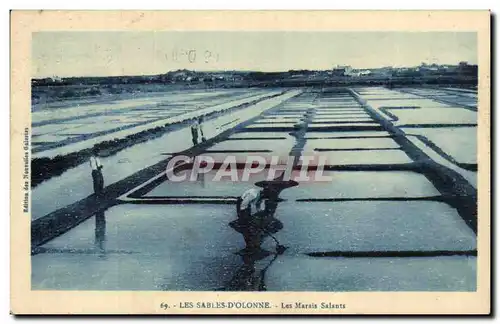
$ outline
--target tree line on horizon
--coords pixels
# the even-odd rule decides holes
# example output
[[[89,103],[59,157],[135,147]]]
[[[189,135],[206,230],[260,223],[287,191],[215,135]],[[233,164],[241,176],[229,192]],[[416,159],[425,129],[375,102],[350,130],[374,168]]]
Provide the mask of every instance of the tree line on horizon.
[[[321,78],[325,80],[332,79],[347,79],[343,81],[362,79],[374,79],[421,78],[436,78],[443,77],[477,81],[478,66],[469,64],[461,61],[458,65],[451,65],[423,64],[416,68],[402,68],[387,67],[372,69],[363,69],[370,71],[370,75],[366,75],[357,78],[345,74],[345,67],[326,70],[311,70],[305,69],[282,72],[242,71],[197,71],[182,69],[161,74],[153,75],[120,76],[70,77],[60,77],[33,78],[31,82],[32,86],[92,85],[144,84],[160,84],[181,82],[196,83],[205,83],[209,84],[219,82],[276,82],[302,78],[306,79]]]

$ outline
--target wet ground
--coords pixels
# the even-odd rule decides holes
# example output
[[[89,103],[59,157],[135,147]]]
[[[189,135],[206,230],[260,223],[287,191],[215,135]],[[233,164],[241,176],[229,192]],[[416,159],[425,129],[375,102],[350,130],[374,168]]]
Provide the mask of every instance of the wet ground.
[[[244,183],[225,178],[215,182],[215,170],[194,182],[172,183],[161,171],[133,187],[124,185],[124,192],[100,205],[100,210],[82,209],[89,217],[61,235],[34,247],[32,259],[32,285],[34,289],[91,290],[208,290],[331,291],[472,291],[476,289],[476,185],[477,181],[476,138],[476,104],[462,97],[472,98],[473,94],[451,89],[441,90],[409,88],[398,90],[372,88],[305,90],[290,92],[235,113],[222,116],[211,125],[215,141],[199,152],[221,161],[230,154],[243,162],[248,155],[295,157],[294,168],[301,169],[300,156],[327,157],[323,175],[331,177],[331,182],[299,181],[297,185],[280,187],[279,200],[264,211],[252,231],[236,215],[236,198],[263,179],[263,174],[257,174]],[[134,161],[140,153],[148,162],[128,162],[135,166],[128,168],[119,162],[126,154],[103,163],[114,165],[112,173],[105,175],[107,183],[122,178],[192,146],[187,130],[181,130],[170,142],[168,136],[132,148],[127,158]],[[37,214],[41,220],[50,212],[65,205],[61,202]],[[77,178],[82,181],[88,171],[82,166]],[[315,158],[309,165],[314,169],[318,162]],[[51,186],[63,185],[54,178]],[[90,188],[80,195],[87,196]]]
[[[173,153],[183,151],[192,147],[191,133],[189,127],[184,127],[167,133],[162,136],[128,148],[108,157],[100,158],[104,166],[103,172],[106,186],[110,185],[131,175],[138,171],[165,159]],[[92,178],[89,176],[88,163],[83,163],[78,166],[70,169],[62,174],[41,183],[32,190],[32,219],[37,219],[49,213],[93,194]],[[260,101],[259,104],[222,115],[204,122],[203,129],[206,138],[210,139],[244,121],[259,114],[262,109],[266,109],[278,103],[280,98]],[[279,91],[268,91],[267,95],[274,93]],[[230,108],[231,100],[225,107]],[[214,107],[207,103],[208,108]],[[85,145],[86,141],[78,144]],[[52,193],[47,196],[47,192]]]
[[[185,94],[179,93],[167,93],[160,95],[101,103],[79,104],[65,108],[53,108],[49,106],[32,113],[32,131],[33,157],[52,157],[78,151],[92,146],[103,141],[122,138],[141,131],[178,122],[215,111],[225,110],[238,105],[270,95],[272,91],[249,89],[244,90],[207,90],[189,91]]]

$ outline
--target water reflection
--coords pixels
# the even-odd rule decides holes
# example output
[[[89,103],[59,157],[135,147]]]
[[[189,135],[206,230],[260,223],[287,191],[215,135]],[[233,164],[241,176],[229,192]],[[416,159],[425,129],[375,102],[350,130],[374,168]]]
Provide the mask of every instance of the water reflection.
[[[265,290],[264,280],[263,280],[265,272],[269,266],[276,258],[278,254],[261,249],[254,251],[252,254],[242,250],[238,253],[242,257],[243,264],[235,273],[227,285],[225,290],[234,291],[252,291]],[[275,256],[267,266],[267,267],[259,271],[256,270],[256,262],[263,260],[271,255]]]
[[[202,172],[198,172],[197,175],[197,181],[196,181],[198,185],[202,188],[206,188],[205,175],[206,174]]]
[[[94,244],[96,249],[100,254],[102,256],[106,255],[105,254],[106,230],[106,224],[105,213],[103,209],[102,211],[98,211],[95,215],[95,239]]]

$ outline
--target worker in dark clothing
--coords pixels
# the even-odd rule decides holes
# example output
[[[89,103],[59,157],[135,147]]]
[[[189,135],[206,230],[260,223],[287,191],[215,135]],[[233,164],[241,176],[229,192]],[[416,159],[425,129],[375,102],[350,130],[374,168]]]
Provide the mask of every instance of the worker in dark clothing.
[[[280,243],[274,235],[283,228],[283,223],[278,219],[274,217],[278,204],[280,192],[285,189],[299,184],[294,181],[271,180],[259,182],[254,185],[262,188],[250,188],[237,198],[236,206],[237,214],[237,220],[231,221],[228,225],[243,235],[245,242],[245,248],[238,252],[243,261],[243,265],[239,268],[223,290],[253,291],[258,290],[262,291],[267,289],[264,278],[266,271],[276,259],[286,251],[286,247]],[[272,238],[276,244],[276,252],[271,252],[266,250],[261,246],[266,237]],[[264,260],[271,255],[275,257],[269,261],[264,268],[261,260]]]
[[[103,167],[99,159],[98,154],[98,150],[99,149],[95,148],[92,150],[92,154],[90,158],[90,164],[92,171],[92,173],[94,192],[98,198],[102,195],[102,194],[104,186],[104,180],[102,172]]]
[[[277,251],[281,254],[284,248],[276,239],[273,234],[282,229],[283,224],[274,217],[278,204],[280,191],[298,185],[298,183],[292,180],[287,181],[277,180],[271,181],[264,181],[256,183],[261,189],[255,188],[251,188],[244,192],[237,200],[236,206],[238,219],[230,223],[229,225],[244,236],[247,251],[255,251],[259,250],[263,239],[268,235],[275,240],[277,244]]]
[[[203,121],[203,117],[201,115],[198,120],[198,126],[201,137],[201,142],[205,142],[206,140],[205,136],[204,135],[202,125]]]
[[[256,188],[252,188],[243,193],[243,195],[237,198],[237,214],[238,220],[231,224],[235,229],[241,233],[244,237],[247,249],[252,250],[259,249],[261,242],[261,229],[256,226],[253,222],[253,215],[265,208],[263,198],[261,195],[261,190]]]
[[[191,128],[191,130],[193,145],[197,145],[198,143],[198,134],[199,124],[198,120],[196,120],[192,123]]]

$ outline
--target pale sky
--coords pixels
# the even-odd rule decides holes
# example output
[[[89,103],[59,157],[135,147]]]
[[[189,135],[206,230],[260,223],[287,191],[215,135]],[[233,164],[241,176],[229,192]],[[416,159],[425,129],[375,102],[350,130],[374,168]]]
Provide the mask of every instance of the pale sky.
[[[330,69],[336,65],[350,65],[356,68],[371,68],[385,66],[415,66],[421,63],[456,64],[460,61],[467,61],[472,64],[477,64],[477,33],[433,32],[151,32],[45,32],[33,34],[32,51],[32,74],[34,78],[53,76],[65,77],[76,76],[153,75],[179,69],[187,69],[201,71],[238,70],[273,71],[286,71],[292,69],[304,69],[319,70]],[[190,56],[181,54],[190,52]],[[173,57],[177,51],[177,60]]]

